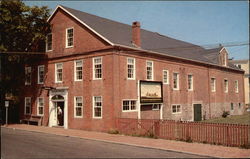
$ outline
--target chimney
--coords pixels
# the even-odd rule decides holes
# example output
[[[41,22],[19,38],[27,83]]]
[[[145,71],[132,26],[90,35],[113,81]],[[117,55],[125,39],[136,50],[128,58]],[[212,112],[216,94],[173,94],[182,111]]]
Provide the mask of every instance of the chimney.
[[[142,46],[141,45],[140,30],[140,22],[136,22],[138,21],[132,23],[132,43],[138,47]]]

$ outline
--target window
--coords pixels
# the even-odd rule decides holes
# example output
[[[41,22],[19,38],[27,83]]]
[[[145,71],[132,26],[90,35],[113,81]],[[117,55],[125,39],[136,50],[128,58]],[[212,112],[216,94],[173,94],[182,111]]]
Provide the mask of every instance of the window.
[[[55,82],[57,83],[61,83],[62,82],[63,70],[63,64],[62,63],[58,63],[56,64],[55,65]]]
[[[153,80],[153,62],[151,61],[147,61],[146,64],[147,76],[147,80]]]
[[[75,117],[82,117],[83,115],[83,102],[82,97],[78,97],[80,96],[73,98],[75,99],[74,103],[75,109],[75,114],[74,112]]]
[[[44,82],[44,76],[45,72],[44,65],[40,65],[39,67],[38,65],[38,84],[43,84]]]
[[[241,69],[241,64],[235,64],[235,66]]]
[[[40,97],[37,99],[37,115],[42,115],[40,116],[44,115],[44,98]]]
[[[31,114],[31,97],[25,97],[25,107],[24,114],[29,115],[27,114]]]
[[[172,113],[174,114],[181,113],[181,105],[172,105]]]
[[[127,58],[127,64],[128,74],[127,75],[128,79],[135,79],[135,59],[133,58]]]
[[[193,75],[188,75],[188,90],[193,90]]]
[[[160,109],[160,105],[162,104],[152,104],[152,110],[159,110]]]
[[[226,79],[224,79],[224,90],[226,94],[228,91],[228,80]]]
[[[93,99],[94,100],[93,107],[94,111],[93,109],[93,117],[96,118],[102,118],[102,97],[100,96],[94,96]]]
[[[93,73],[94,79],[102,79],[102,58],[100,57],[96,57],[98,58],[94,58],[93,61],[93,70],[94,72]]]
[[[51,33],[47,35],[46,40],[46,51],[51,51],[52,49],[52,34]]]
[[[238,93],[239,92],[238,85],[238,80],[236,80],[235,83],[235,92]]]
[[[66,48],[71,47],[73,47],[73,28],[70,28],[66,29]]]
[[[31,67],[25,67],[25,85],[31,85]]]
[[[168,70],[163,70],[163,84],[169,84],[169,74]]]
[[[210,82],[211,86],[211,91],[214,92],[216,91],[216,79],[215,78],[211,78],[211,82],[210,80],[211,84]]]
[[[123,111],[131,111],[136,110],[136,100],[123,100]]]
[[[234,110],[234,105],[235,104],[231,103],[231,110]]]
[[[239,108],[241,108],[241,103],[238,103]]]
[[[179,73],[173,73],[173,86],[174,90],[179,90]]]
[[[82,80],[83,76],[82,78],[83,66],[82,68],[83,63],[82,60],[78,60],[76,61],[75,62],[75,81],[82,81]]]

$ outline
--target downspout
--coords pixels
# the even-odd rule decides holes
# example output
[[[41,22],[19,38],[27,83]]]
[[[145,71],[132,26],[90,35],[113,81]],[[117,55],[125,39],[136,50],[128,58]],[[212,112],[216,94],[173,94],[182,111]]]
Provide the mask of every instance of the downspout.
[[[208,102],[209,106],[208,104],[209,108],[209,119],[211,119],[211,98],[210,100],[211,97],[210,92],[211,94],[210,80],[211,80],[210,77],[210,72],[209,65],[207,71],[208,69],[208,95],[209,101],[208,99],[209,103]]]

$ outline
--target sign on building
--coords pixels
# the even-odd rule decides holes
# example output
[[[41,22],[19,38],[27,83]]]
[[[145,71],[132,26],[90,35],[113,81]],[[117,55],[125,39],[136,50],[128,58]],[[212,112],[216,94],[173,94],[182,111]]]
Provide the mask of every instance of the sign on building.
[[[140,81],[140,102],[143,103],[162,103],[163,101],[163,95],[162,86],[162,82],[150,81]]]

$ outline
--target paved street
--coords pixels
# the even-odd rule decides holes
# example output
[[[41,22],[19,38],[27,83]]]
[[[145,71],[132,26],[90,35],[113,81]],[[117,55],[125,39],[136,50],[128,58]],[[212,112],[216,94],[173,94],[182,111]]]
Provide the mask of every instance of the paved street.
[[[2,142],[1,156],[3,159],[14,158],[112,158],[110,157],[117,158],[171,158],[175,157],[180,158],[191,158],[204,157],[202,156],[189,154],[171,151],[166,151],[162,150],[130,146],[120,144],[116,144],[98,141],[83,139],[72,137],[67,137],[48,134],[43,133],[39,133],[7,128],[1,128]]]

